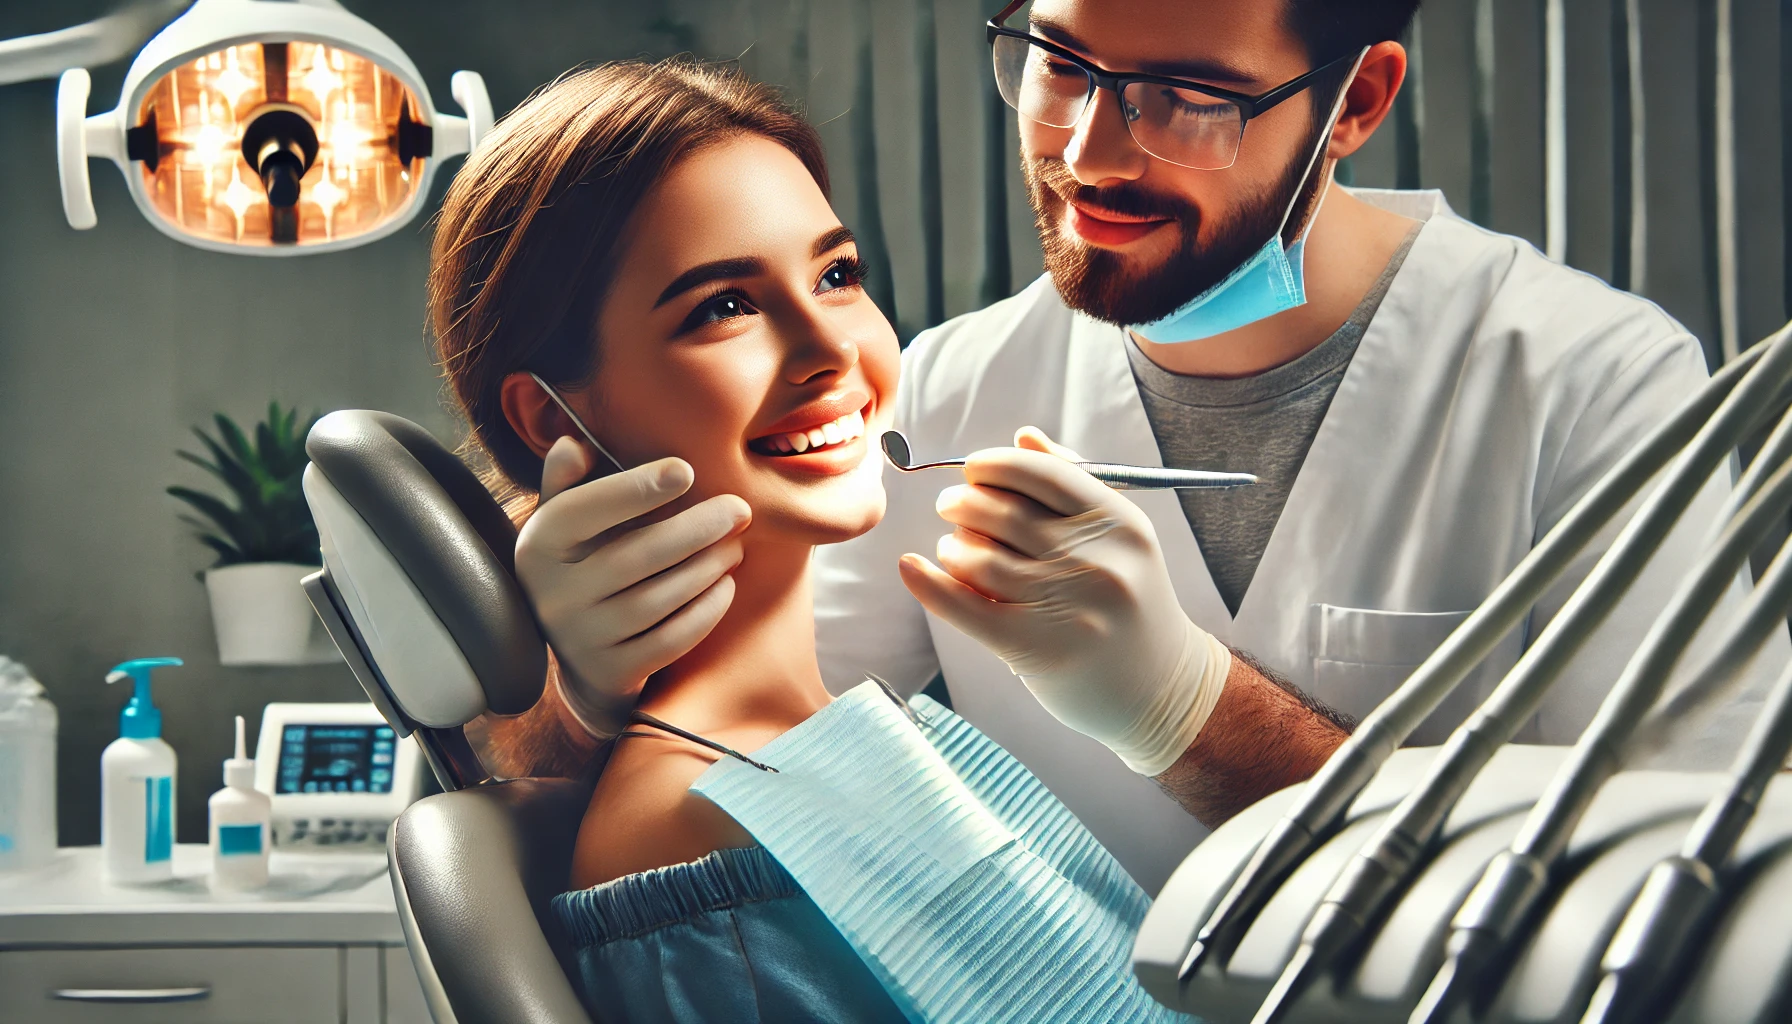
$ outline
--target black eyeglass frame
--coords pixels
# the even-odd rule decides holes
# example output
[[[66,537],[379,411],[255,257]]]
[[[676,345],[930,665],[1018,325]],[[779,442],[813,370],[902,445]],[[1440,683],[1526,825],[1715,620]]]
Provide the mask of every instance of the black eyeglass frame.
[[[1184,89],[1230,102],[1239,108],[1242,116],[1240,133],[1250,121],[1311,86],[1316,78],[1360,57],[1358,52],[1347,53],[1261,94],[1250,95],[1182,78],[1142,73],[1110,73],[1062,46],[1019,29],[1006,27],[1002,23],[1022,6],[1027,0],[1014,0],[986,23],[986,41],[993,47],[997,38],[1004,36],[1023,40],[1075,65],[1089,77],[1091,86],[1085,105],[1097,89],[1105,88],[1120,98],[1126,86],[1136,82]]]

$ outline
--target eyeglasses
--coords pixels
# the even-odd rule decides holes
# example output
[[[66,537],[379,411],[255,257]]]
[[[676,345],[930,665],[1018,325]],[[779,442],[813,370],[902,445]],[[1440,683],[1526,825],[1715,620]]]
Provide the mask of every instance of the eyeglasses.
[[[1079,123],[1098,87],[1116,94],[1130,136],[1145,153],[1175,165],[1204,170],[1226,169],[1235,162],[1246,123],[1313,85],[1320,76],[1356,59],[1357,53],[1346,54],[1259,95],[1247,95],[1180,78],[1147,74],[1109,73],[1060,45],[1002,25],[1025,1],[1014,0],[986,25],[1001,97],[1023,117],[1051,127],[1070,128]]]

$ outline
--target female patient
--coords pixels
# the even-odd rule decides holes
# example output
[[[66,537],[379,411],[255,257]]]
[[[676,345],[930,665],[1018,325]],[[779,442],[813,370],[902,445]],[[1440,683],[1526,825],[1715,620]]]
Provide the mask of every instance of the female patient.
[[[622,466],[654,463],[672,487],[695,481],[669,512],[697,506],[737,528],[735,539],[639,585],[660,589],[675,628],[707,638],[650,679],[638,706],[653,717],[737,750],[751,751],[802,722],[829,701],[816,664],[808,574],[812,546],[854,538],[880,520],[884,498],[867,440],[889,425],[898,369],[897,339],[860,284],[864,272],[851,236],[830,209],[820,144],[812,129],[764,88],[717,69],[676,63],[611,65],[569,76],[512,112],[457,177],[440,214],[431,278],[432,314],[445,373],[521,520],[543,503],[518,540],[519,575],[553,636],[552,591],[555,567],[576,562],[604,524],[580,515],[580,480],[613,470],[530,374],[548,382]],[[604,1020],[903,1020],[877,981],[790,876],[726,814],[686,789],[718,756],[700,744],[639,724],[611,749],[578,838],[569,892],[555,906],[578,946],[584,999]],[[655,559],[648,530],[638,557]]]
[[[1127,958],[1148,900],[1072,815],[1015,761],[961,720],[927,701],[901,712],[869,683],[831,704],[818,672],[808,576],[813,546],[855,538],[884,514],[879,462],[867,442],[891,423],[899,356],[891,327],[864,292],[854,241],[829,208],[820,147],[812,129],[765,90],[721,71],[676,63],[607,66],[562,80],[513,112],[460,173],[444,204],[432,267],[431,306],[445,371],[523,526],[515,553],[518,577],[556,651],[592,643],[661,644],[632,728],[610,745],[575,847],[571,886],[554,907],[575,942],[581,994],[600,1019],[633,1021],[848,1021],[1042,1019],[1139,1022],[1171,1018],[1133,979]],[[644,621],[619,621],[601,571],[624,565]],[[680,563],[667,533],[705,518],[718,543]],[[623,528],[615,508],[633,495],[640,514],[680,491],[682,498]],[[781,864],[718,805],[730,807],[787,860]],[[791,774],[742,768],[756,750]],[[585,484],[613,458],[628,473]],[[717,803],[690,793],[699,775]]]

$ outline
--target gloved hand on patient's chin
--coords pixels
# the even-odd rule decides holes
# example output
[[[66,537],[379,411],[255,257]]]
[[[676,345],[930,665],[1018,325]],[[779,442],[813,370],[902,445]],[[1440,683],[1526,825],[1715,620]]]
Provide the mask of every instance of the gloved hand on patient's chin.
[[[595,737],[607,737],[621,731],[647,677],[684,655],[706,636],[729,607],[735,591],[730,573],[743,557],[739,534],[751,518],[746,502],[734,495],[715,495],[660,521],[643,524],[638,520],[688,491],[695,479],[689,464],[671,457],[581,484],[594,462],[594,454],[564,436],[546,453],[539,506],[519,533],[515,555],[517,576],[560,666],[560,691],[574,717]]]
[[[1081,459],[1033,428],[1021,430],[1015,448],[985,449],[967,458],[964,485],[949,487],[938,497],[937,510],[957,530],[938,541],[938,567],[915,553],[902,557],[904,583],[924,607],[1000,656],[1048,711],[1069,727],[1106,744],[1135,772],[1155,776],[1170,767],[1192,743],[1217,701],[1231,664],[1231,651],[1188,619],[1177,600],[1154,530],[1141,508],[1073,464]]]

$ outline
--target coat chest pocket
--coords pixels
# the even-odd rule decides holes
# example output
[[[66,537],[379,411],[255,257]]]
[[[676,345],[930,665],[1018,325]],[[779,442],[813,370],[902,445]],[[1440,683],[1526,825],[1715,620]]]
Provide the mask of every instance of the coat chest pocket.
[[[1317,603],[1310,606],[1309,648],[1313,697],[1359,720],[1391,693],[1470,615],[1469,611],[1429,613],[1401,612],[1343,607]],[[1430,737],[1434,724],[1442,720],[1459,721],[1474,699],[1474,687],[1464,686],[1452,695],[1411,741],[1420,743],[1441,741],[1442,736]]]

